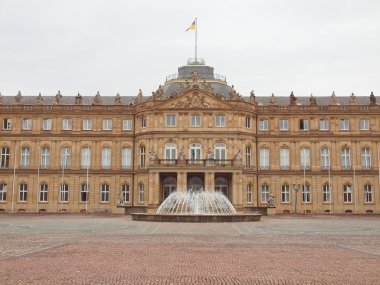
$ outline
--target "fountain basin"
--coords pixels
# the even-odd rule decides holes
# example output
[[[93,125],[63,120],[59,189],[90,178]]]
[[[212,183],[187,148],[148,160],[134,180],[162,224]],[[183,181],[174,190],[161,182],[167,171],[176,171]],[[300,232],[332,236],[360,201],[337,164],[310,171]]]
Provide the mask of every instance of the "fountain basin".
[[[180,222],[187,223],[185,222],[192,223],[210,223],[233,222],[251,222],[260,221],[261,217],[261,214],[252,213],[231,215],[223,215],[217,214],[219,215],[207,214],[198,215],[188,214],[189,215],[183,214],[179,215],[161,214],[134,213],[130,215],[132,215],[132,220],[136,221],[159,222]]]

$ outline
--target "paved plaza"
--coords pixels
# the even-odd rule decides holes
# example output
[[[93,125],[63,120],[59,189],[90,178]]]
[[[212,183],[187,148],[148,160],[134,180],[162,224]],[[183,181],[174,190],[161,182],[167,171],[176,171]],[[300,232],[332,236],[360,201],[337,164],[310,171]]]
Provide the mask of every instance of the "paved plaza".
[[[296,216],[263,217],[261,222],[251,223],[226,223],[204,224],[134,222],[127,216],[64,215],[20,215],[0,214],[0,284],[261,284],[380,284],[380,218],[375,216]]]

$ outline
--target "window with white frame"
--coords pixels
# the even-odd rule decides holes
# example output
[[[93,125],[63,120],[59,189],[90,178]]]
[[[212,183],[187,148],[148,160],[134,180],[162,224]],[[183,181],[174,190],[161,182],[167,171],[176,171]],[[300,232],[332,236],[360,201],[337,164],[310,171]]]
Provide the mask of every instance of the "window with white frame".
[[[62,129],[65,130],[72,130],[72,119],[63,119],[62,124]]]
[[[343,191],[344,189],[343,193],[344,197],[343,196],[344,203],[351,203],[352,201],[352,189],[350,184],[345,184],[343,188],[344,188]]]
[[[264,183],[261,187],[261,203],[267,203],[269,198],[270,193],[269,190],[269,185],[265,184]]]
[[[47,202],[48,200],[48,184],[44,183],[40,184],[39,201],[40,202]]]
[[[140,124],[141,128],[146,128],[146,118],[143,114],[140,118]]]
[[[124,204],[125,203],[129,203],[130,201],[130,188],[128,184],[123,184],[122,187],[121,191]]]
[[[112,130],[112,119],[103,119],[103,130],[107,131]]]
[[[171,127],[175,127],[176,125],[176,115],[172,114],[167,114],[166,117],[166,126]]]
[[[41,150],[41,168],[44,169],[48,169],[50,166],[51,156],[51,152],[49,147],[42,147]]]
[[[342,169],[349,169],[351,168],[350,159],[350,149],[346,147],[341,149],[341,163]]]
[[[88,146],[84,147],[83,147],[81,151],[81,168],[84,169],[89,169],[91,164],[91,148]]]
[[[132,130],[132,120],[130,119],[124,119],[123,122],[123,130],[126,131]]]
[[[310,203],[311,201],[311,185],[307,184],[303,184],[305,185],[302,185],[302,203]]]
[[[330,163],[329,148],[327,147],[322,147],[321,150],[321,169],[324,170],[328,170],[330,167]]]
[[[28,118],[24,118],[23,121],[23,128],[21,129],[26,130],[31,130],[32,128],[32,119]]]
[[[300,160],[301,170],[310,169],[310,149],[305,147],[302,147],[300,151]]]
[[[87,182],[85,182],[81,184],[80,199],[81,202],[88,202],[89,198],[89,184],[88,186]]]
[[[69,185],[65,183],[61,184],[60,185],[60,202],[68,202]]]
[[[259,122],[259,130],[262,131],[268,131],[269,128],[269,124],[268,119],[260,119]]]
[[[202,159],[202,151],[201,144],[197,143],[194,143],[190,144],[190,152],[189,156],[191,160],[198,160]]]
[[[105,183],[101,185],[101,202],[109,202],[110,188],[109,184]]]
[[[307,119],[300,119],[299,122],[299,129],[304,131],[309,130],[309,120]]]
[[[144,184],[140,183],[139,186],[139,203],[144,203]]]
[[[320,123],[319,127],[320,131],[328,131],[329,129],[329,120],[325,119],[320,119]]]
[[[83,122],[83,130],[92,130],[92,119],[84,119]]]
[[[323,194],[323,203],[330,203],[331,201],[331,193],[329,183],[328,185],[327,183],[322,186]]]
[[[288,119],[280,119],[279,122],[279,130],[282,131],[287,131],[289,130],[289,126]]]
[[[288,170],[290,168],[289,157],[289,149],[287,148],[281,148],[280,151],[280,169],[284,170]]]
[[[110,169],[111,165],[111,148],[109,147],[103,147],[102,150],[102,169]]]
[[[361,152],[362,162],[362,167],[364,170],[368,170],[371,169],[371,156],[370,149],[368,148],[363,148]]]
[[[360,119],[360,130],[363,131],[368,131],[369,129],[369,119]]]
[[[19,185],[19,202],[26,202],[27,200],[27,192],[28,188],[27,184],[23,183]]]
[[[247,203],[252,203],[253,201],[253,188],[252,184],[248,184],[247,187]]]
[[[215,160],[225,160],[226,158],[226,145],[223,143],[217,143],[215,146]]]
[[[42,130],[43,130],[47,131],[52,130],[52,119],[46,118],[44,120],[43,118],[42,125]]]
[[[347,119],[340,119],[340,129],[341,131],[345,131],[349,130],[349,120]]]
[[[122,148],[122,169],[130,169],[132,165],[131,152],[131,148],[129,147],[126,147]]]
[[[225,125],[225,116],[223,115],[216,115],[215,118],[215,126],[218,127],[224,127]]]
[[[201,116],[199,115],[191,115],[190,120],[190,125],[193,127],[200,127],[201,125]]]
[[[30,148],[28,147],[24,147],[22,148],[21,149],[21,161],[20,166],[23,168],[28,168],[30,165]]]
[[[7,147],[2,147],[0,150],[0,168],[9,168],[10,156],[10,149]]]
[[[246,146],[246,167],[252,167],[252,150],[251,146]]]
[[[252,119],[251,116],[246,116],[245,119],[245,124],[246,128],[251,128],[251,123]]]
[[[139,166],[142,168],[146,167],[145,166],[145,146],[140,146],[139,149]]]
[[[3,130],[12,130],[12,119],[8,118],[3,118]]]
[[[63,147],[61,150],[61,167],[62,169],[66,169],[70,168],[71,162],[71,148],[69,147]]]
[[[177,157],[177,151],[176,144],[174,143],[168,143],[166,144],[165,145],[165,159],[170,160],[175,160]]]
[[[290,203],[290,186],[286,184],[285,184],[281,186],[281,199],[282,203]]]
[[[368,184],[364,185],[364,199],[365,203],[373,203],[373,198],[372,185]]]
[[[269,168],[269,149],[265,148],[261,148],[260,151],[260,169],[263,170],[268,170]]]
[[[3,183],[0,183],[0,202],[6,202],[7,198],[7,184]]]

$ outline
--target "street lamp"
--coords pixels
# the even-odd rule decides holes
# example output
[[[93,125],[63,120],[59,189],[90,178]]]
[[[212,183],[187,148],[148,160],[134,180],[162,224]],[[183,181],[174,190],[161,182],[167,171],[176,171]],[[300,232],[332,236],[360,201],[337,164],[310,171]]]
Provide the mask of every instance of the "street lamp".
[[[295,214],[297,214],[297,196],[299,195],[297,195],[301,187],[301,184],[292,184],[293,189],[295,192]]]

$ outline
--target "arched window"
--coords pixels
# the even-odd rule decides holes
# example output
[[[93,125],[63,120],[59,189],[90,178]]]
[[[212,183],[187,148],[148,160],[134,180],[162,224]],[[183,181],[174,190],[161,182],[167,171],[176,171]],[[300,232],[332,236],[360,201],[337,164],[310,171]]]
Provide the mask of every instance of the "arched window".
[[[347,147],[341,149],[341,161],[342,169],[349,169],[351,168],[350,159],[350,149]]]
[[[128,184],[123,184],[121,188],[122,198],[124,203],[129,203],[130,201],[130,189]]]
[[[131,148],[129,147],[125,147],[123,148],[122,149],[122,168],[125,169],[130,169],[132,165],[131,152]]]
[[[144,203],[144,197],[145,199],[144,194],[144,185],[145,184],[141,183],[139,185],[139,203]]]
[[[71,163],[71,148],[69,147],[63,147],[61,150],[61,168],[64,169],[68,169],[70,167]]]
[[[28,147],[23,147],[21,150],[21,167],[24,168],[28,168],[30,165],[30,148]]]
[[[60,184],[60,202],[68,202],[68,198],[69,188],[68,184],[64,183],[62,184]]]
[[[284,147],[280,149],[280,169],[284,170],[288,170],[290,168],[289,157],[289,149],[286,147]]]
[[[310,203],[311,201],[311,185],[309,184],[306,184],[302,185],[302,202],[305,203]]]
[[[305,147],[302,147],[300,151],[300,159],[301,159],[300,163],[301,167],[302,170],[309,169],[310,169],[310,149]]]
[[[19,185],[19,202],[26,202],[27,200],[27,192],[28,188],[27,184],[23,183]]]
[[[219,192],[223,194],[227,197],[228,197],[228,182],[226,178],[220,176],[215,179],[215,191]]]
[[[8,168],[9,166],[10,156],[10,152],[9,148],[5,146],[0,149],[0,168]]]
[[[168,143],[166,144],[165,145],[165,159],[169,160],[176,160],[177,156],[177,152],[176,145],[175,143]]]
[[[81,167],[83,169],[89,169],[91,164],[91,148],[88,146],[82,148]]]
[[[321,169],[324,170],[328,170],[330,167],[330,159],[329,148],[325,146],[321,148]]]
[[[143,114],[140,118],[141,128],[146,128],[146,118]]]
[[[7,194],[7,184],[3,183],[0,183],[0,202],[6,202]]]
[[[177,181],[175,177],[166,177],[163,182],[163,199],[165,199],[172,193],[176,191],[177,187]]]
[[[247,203],[252,203],[253,201],[253,187],[251,183],[247,185]]]
[[[281,186],[281,197],[282,203],[290,203],[290,189],[289,185],[285,184]]]
[[[324,183],[322,187],[323,193],[323,203],[330,203],[331,201],[331,193],[329,184],[325,183],[325,185]]]
[[[42,147],[41,152],[41,168],[44,169],[48,169],[50,166],[50,159],[51,155],[50,148],[48,147]]]
[[[269,168],[269,149],[265,148],[261,148],[260,151],[260,169],[263,170],[268,170]]]
[[[246,146],[246,167],[248,168],[252,167],[252,150],[251,146]]]
[[[140,168],[144,168],[145,166],[145,146],[140,146],[139,149],[139,166]]]
[[[365,203],[373,203],[373,195],[372,186],[373,185],[368,184],[364,185],[364,199]]]
[[[226,145],[223,143],[217,143],[215,146],[215,160],[225,160],[226,158]]]
[[[80,194],[80,198],[81,202],[88,202],[89,198],[89,184],[88,186],[87,182],[83,182],[81,185]]]
[[[110,188],[109,184],[105,183],[101,185],[101,202],[109,202]]]
[[[265,184],[264,183],[261,187],[261,203],[267,203],[268,201],[270,192],[269,191],[269,185]]]
[[[102,150],[102,169],[110,169],[111,165],[111,148],[109,147],[103,147]]]
[[[47,202],[48,200],[48,184],[46,183],[41,183],[40,186],[39,198],[39,202]]]
[[[190,160],[198,160],[202,159],[202,153],[201,144],[199,143],[191,143],[190,146],[190,151],[189,156]]]
[[[365,170],[370,170],[371,168],[371,158],[370,149],[368,148],[363,148],[361,152],[362,162],[362,168]]]
[[[350,184],[345,184],[343,188],[344,200],[345,203],[351,203],[352,201],[352,188]]]

